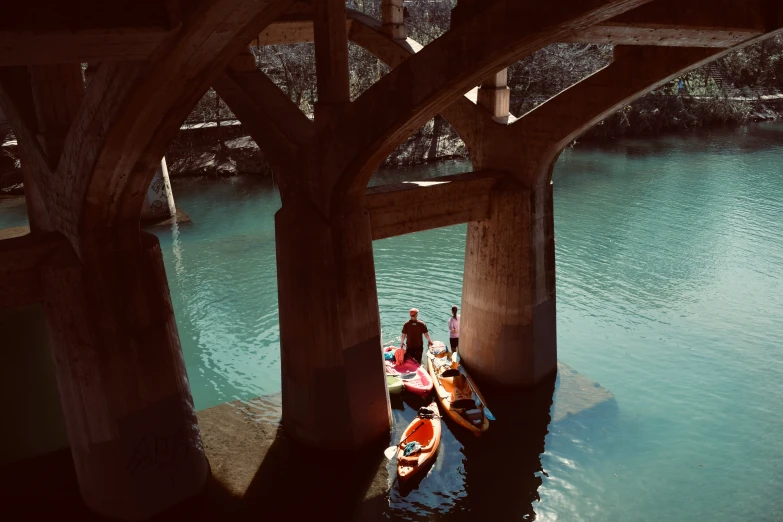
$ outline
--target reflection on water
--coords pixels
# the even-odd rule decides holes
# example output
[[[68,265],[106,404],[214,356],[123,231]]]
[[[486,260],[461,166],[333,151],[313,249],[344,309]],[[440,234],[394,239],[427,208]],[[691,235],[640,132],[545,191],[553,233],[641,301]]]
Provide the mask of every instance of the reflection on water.
[[[401,491],[393,481],[381,500],[364,511],[366,519],[471,520],[493,517],[500,520],[674,521],[743,519],[769,522],[782,520],[783,445],[781,319],[783,315],[783,175],[783,125],[759,125],[738,129],[590,144],[565,151],[554,174],[559,358],[593,382],[562,371],[557,381],[527,395],[484,389],[496,418],[485,438],[475,439],[446,422],[440,454],[431,471],[415,488]],[[174,182],[176,203],[193,217],[193,223],[159,231],[186,363],[197,408],[279,392],[280,384],[273,214],[281,203],[270,181],[239,178],[228,180],[205,179]],[[408,309],[415,305],[435,338],[445,340],[450,305],[460,303],[466,226],[459,225],[376,242],[374,246],[383,341],[397,343]],[[470,170],[466,162],[450,162],[433,167],[379,172],[371,183],[381,184]],[[394,438],[398,438],[419,405],[394,399]],[[0,226],[17,226],[25,221],[22,205],[0,201]],[[608,389],[615,396],[592,403],[587,399]]]

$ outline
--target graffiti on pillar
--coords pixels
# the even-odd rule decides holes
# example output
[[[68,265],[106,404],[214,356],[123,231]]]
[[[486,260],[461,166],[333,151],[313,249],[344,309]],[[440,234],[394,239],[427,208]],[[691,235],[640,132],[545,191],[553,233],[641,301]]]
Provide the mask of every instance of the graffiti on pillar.
[[[150,204],[150,209],[152,213],[156,215],[163,214],[168,212],[168,205],[163,202],[164,201],[156,200]]]
[[[154,469],[166,475],[173,481],[180,470],[186,462],[191,448],[191,439],[183,429],[176,432],[164,435],[152,432],[144,435],[132,451],[127,466],[128,470],[132,476],[145,470]]]
[[[150,187],[151,191],[155,194],[156,198],[158,198],[165,195],[165,180],[161,177],[156,177]]]
[[[141,215],[142,219],[160,218],[167,217],[174,215],[176,210],[174,204],[167,172],[164,158],[156,172],[148,189]]]

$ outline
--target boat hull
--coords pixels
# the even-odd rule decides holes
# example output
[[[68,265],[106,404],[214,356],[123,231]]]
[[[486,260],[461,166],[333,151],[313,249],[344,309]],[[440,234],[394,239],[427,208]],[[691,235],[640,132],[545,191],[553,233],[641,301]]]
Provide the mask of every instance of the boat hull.
[[[483,412],[486,402],[480,392],[463,367],[459,371],[465,377],[470,395],[475,394],[481,402],[475,406],[482,411],[481,422],[477,424],[470,422],[463,414],[463,410],[452,408],[451,402],[454,387],[452,378],[442,378],[441,375],[445,370],[460,366],[451,362],[452,351],[448,348],[442,357],[437,357],[428,352],[427,356],[429,373],[433,382],[434,390],[443,411],[447,416],[460,426],[466,429],[478,437],[489,428],[489,420]]]
[[[398,476],[401,482],[405,482],[418,475],[434,461],[440,444],[441,436],[441,424],[437,404],[434,400],[428,407],[436,415],[431,419],[425,419],[418,417],[411,422],[402,435],[397,454],[397,466]],[[404,445],[414,441],[419,442],[423,448],[417,453],[408,457],[404,457]]]

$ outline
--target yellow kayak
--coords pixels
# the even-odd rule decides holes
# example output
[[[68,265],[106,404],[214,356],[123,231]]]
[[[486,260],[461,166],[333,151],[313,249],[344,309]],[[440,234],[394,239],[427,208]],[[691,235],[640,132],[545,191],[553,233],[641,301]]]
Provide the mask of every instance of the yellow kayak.
[[[487,430],[489,426],[489,420],[484,411],[485,400],[463,367],[451,360],[452,351],[437,340],[427,354],[429,372],[433,382],[435,391],[442,408],[451,419],[477,436]],[[474,395],[478,398],[479,403],[475,400]]]

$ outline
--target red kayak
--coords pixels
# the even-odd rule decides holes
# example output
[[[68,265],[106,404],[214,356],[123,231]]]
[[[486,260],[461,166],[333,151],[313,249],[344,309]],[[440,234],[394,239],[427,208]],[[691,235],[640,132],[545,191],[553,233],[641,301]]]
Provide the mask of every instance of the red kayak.
[[[411,359],[406,358],[401,364],[397,364],[393,361],[385,360],[385,366],[386,374],[399,377],[401,378],[405,389],[413,393],[424,396],[428,395],[433,388],[433,383],[431,377],[421,364]],[[393,346],[385,350],[390,351],[395,349]]]

